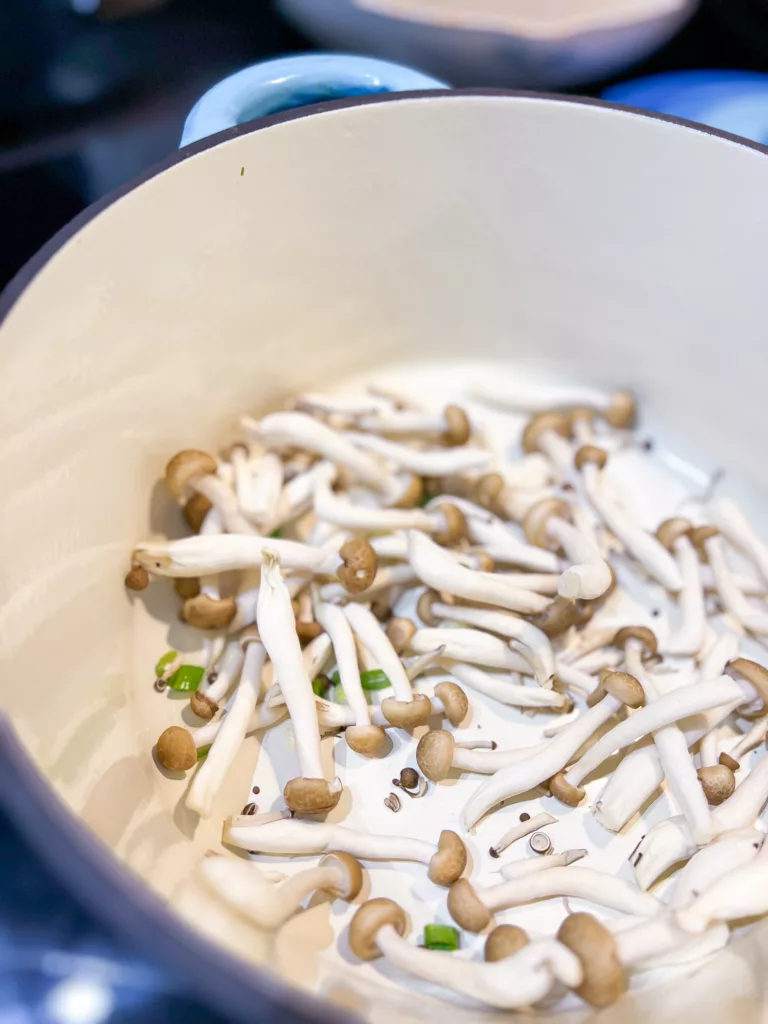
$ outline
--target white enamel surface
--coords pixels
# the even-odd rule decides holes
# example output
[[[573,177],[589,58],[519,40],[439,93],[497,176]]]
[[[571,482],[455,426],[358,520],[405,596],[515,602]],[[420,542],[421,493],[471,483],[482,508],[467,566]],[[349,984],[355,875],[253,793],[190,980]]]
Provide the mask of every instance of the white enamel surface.
[[[0,516],[5,545],[0,585],[3,703],[32,756],[73,810],[138,873],[188,915],[203,895],[180,884],[206,848],[219,844],[221,820],[247,803],[255,765],[266,811],[296,764],[287,723],[245,744],[207,822],[199,822],[181,803],[186,783],[160,775],[149,753],[161,728],[179,721],[181,704],[152,690],[152,666],[165,648],[199,649],[199,639],[177,621],[177,602],[162,583],[140,598],[128,598],[121,583],[130,546],[152,532],[184,535],[180,513],[157,482],[166,458],[181,446],[215,447],[230,438],[240,412],[262,413],[293,393],[330,387],[355,374],[367,380],[391,363],[391,385],[441,402],[458,379],[511,377],[635,388],[647,433],[698,470],[669,474],[663,490],[670,503],[701,487],[709,471],[725,465],[728,487],[758,526],[768,487],[754,440],[762,435],[765,352],[764,256],[768,225],[768,157],[729,142],[657,121],[594,107],[521,98],[445,98],[375,104],[300,119],[232,140],[183,161],[107,208],[49,262],[15,306],[0,331],[0,470],[7,495]],[[208,917],[211,933],[243,955],[266,961],[289,980],[355,1003],[368,1019],[421,1019],[441,1004],[402,996],[385,964],[355,965],[333,942],[349,911],[320,900],[304,919],[292,920],[269,942],[218,911]],[[380,805],[411,746],[397,733],[389,759],[364,762],[336,740],[340,776],[350,788],[332,818],[432,839],[457,816],[475,780],[448,780],[421,802],[405,800],[397,817]],[[696,980],[665,995],[665,1007],[760,998],[760,935],[726,952]],[[549,831],[556,849],[589,846],[586,864],[631,877],[623,861],[647,825],[636,823],[615,840],[583,814],[565,810]],[[418,865],[371,868],[371,892],[406,895],[415,943],[425,922],[446,919],[444,897]],[[529,717],[471,694],[475,713],[465,732],[535,743],[551,716]],[[469,844],[478,882],[493,882],[485,851],[524,809],[534,814],[540,802],[518,801],[482,822]],[[514,913],[520,922],[549,933],[563,914],[562,904],[541,904]],[[649,528],[659,520],[658,492],[637,487],[637,513]],[[647,456],[632,450],[616,462],[616,480],[636,480]],[[648,993],[621,1008],[647,1014],[658,997]],[[634,596],[647,595],[667,615],[660,591],[635,585]],[[650,824],[671,812],[664,799],[652,808]],[[424,365],[418,376],[405,365],[418,354]],[[322,742],[326,768],[333,740]],[[603,784],[588,784],[590,803]]]

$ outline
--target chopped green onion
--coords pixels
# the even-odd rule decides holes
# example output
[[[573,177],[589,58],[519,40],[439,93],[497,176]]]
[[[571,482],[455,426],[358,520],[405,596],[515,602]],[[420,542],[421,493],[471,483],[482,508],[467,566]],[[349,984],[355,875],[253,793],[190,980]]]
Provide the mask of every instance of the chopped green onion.
[[[206,670],[201,666],[187,665],[183,665],[168,679],[168,686],[176,691],[193,693],[198,690]]]
[[[340,675],[338,669],[335,669],[331,674],[329,678],[332,684],[336,686],[340,685]]]
[[[161,677],[166,667],[174,661],[178,656],[178,652],[174,650],[170,650],[158,660],[155,667],[155,673],[157,677]]]
[[[212,744],[208,744],[200,747],[197,752],[197,760],[200,761],[206,757],[211,748]]]
[[[275,539],[279,539],[283,537],[282,532],[280,528],[275,528],[269,535],[269,537]]]
[[[330,681],[327,676],[320,675],[313,681],[312,686],[313,691],[316,696],[322,697],[330,685]]]
[[[458,930],[450,926],[433,924],[424,926],[424,944],[427,949],[445,951],[453,951],[459,949],[460,943],[460,938]]]
[[[361,672],[361,684],[363,689],[370,691],[381,690],[392,686],[391,681],[383,670],[378,669],[372,670]]]

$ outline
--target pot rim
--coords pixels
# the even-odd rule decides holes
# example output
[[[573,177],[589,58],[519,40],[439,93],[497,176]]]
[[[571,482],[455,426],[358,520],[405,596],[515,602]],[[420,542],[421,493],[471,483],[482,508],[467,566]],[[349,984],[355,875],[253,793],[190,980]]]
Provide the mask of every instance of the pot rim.
[[[334,1024],[353,1024],[357,1018],[321,996],[290,986],[270,971],[237,958],[186,925],[165,903],[78,819],[40,773],[19,740],[7,715],[0,712],[0,774],[7,783],[0,788],[0,804],[47,868],[92,915],[178,979],[188,991],[214,1012],[223,1013],[242,1023],[253,1022],[254,1000],[270,999],[302,1020]],[[534,100],[607,108],[684,127],[702,134],[711,135],[768,156],[768,146],[723,131],[675,117],[591,98],[526,91],[478,88],[474,89],[440,89],[378,94],[329,101],[281,112],[223,131],[178,150],[85,208],[64,226],[27,261],[0,293],[0,326],[37,275],[70,239],[112,204],[157,175],[195,155],[231,139],[305,117],[352,107],[412,100],[481,97]],[[56,829],[56,844],[50,843],[51,825]]]

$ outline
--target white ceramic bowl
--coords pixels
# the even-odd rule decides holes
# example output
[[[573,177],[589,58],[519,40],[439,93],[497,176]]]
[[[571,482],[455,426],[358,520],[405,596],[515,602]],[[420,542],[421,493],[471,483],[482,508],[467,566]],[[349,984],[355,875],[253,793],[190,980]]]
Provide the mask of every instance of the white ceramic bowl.
[[[242,126],[196,144],[80,215],[28,265],[0,300],[0,472],[2,503],[0,799],[41,855],[112,929],[184,975],[189,991],[242,1022],[278,1003],[306,1019],[340,1021],[349,1005],[368,1021],[477,1020],[477,1013],[382,989],[375,980],[357,986],[353,965],[329,968],[321,950],[330,943],[327,903],[273,939],[252,930],[189,885],[191,867],[220,837],[220,820],[240,806],[259,747],[255,736],[248,741],[210,821],[200,823],[183,807],[180,783],[159,774],[149,753],[161,728],[178,718],[178,706],[153,692],[150,676],[157,652],[180,637],[174,604],[159,585],[132,602],[122,584],[130,548],[149,531],[180,528],[178,513],[157,482],[169,453],[184,445],[217,446],[243,408],[258,412],[290,393],[402,359],[489,357],[565,379],[634,386],[654,434],[701,463],[727,467],[734,494],[768,509],[768,479],[763,471],[764,391],[768,368],[765,328],[768,150],[711,132],[589,101],[443,92],[343,101]],[[634,995],[607,1013],[606,1020],[759,1020],[765,991],[766,935],[759,929],[684,983]]]
[[[698,5],[698,0],[277,0],[279,8],[298,28],[325,46],[375,55],[410,64],[459,86],[489,86],[546,89],[564,88],[614,75],[660,48],[689,20]]]

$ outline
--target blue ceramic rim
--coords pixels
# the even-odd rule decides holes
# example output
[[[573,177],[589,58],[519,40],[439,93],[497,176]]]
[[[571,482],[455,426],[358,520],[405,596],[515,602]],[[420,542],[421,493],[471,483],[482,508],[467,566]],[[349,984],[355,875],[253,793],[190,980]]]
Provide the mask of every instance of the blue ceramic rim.
[[[215,1012],[228,1014],[234,1021],[253,1024],[255,1007],[265,996],[301,1020],[335,1024],[354,1024],[358,1019],[319,996],[290,987],[268,971],[245,963],[191,930],[66,807],[23,748],[8,717],[0,711],[0,772],[6,783],[0,789],[0,804],[43,862],[99,921],[136,945],[177,978],[184,978],[189,992]],[[293,120],[357,106],[418,100],[482,97],[533,100],[597,107],[671,124],[728,141],[768,157],[768,146],[690,121],[593,98],[510,90],[468,89],[401,92],[354,97],[291,110],[219,132],[175,152],[89,206],[63,227],[23,266],[0,293],[0,326],[39,272],[82,229],[114,203],[164,171],[223,142]],[[56,826],[56,845],[50,843],[50,824]]]

